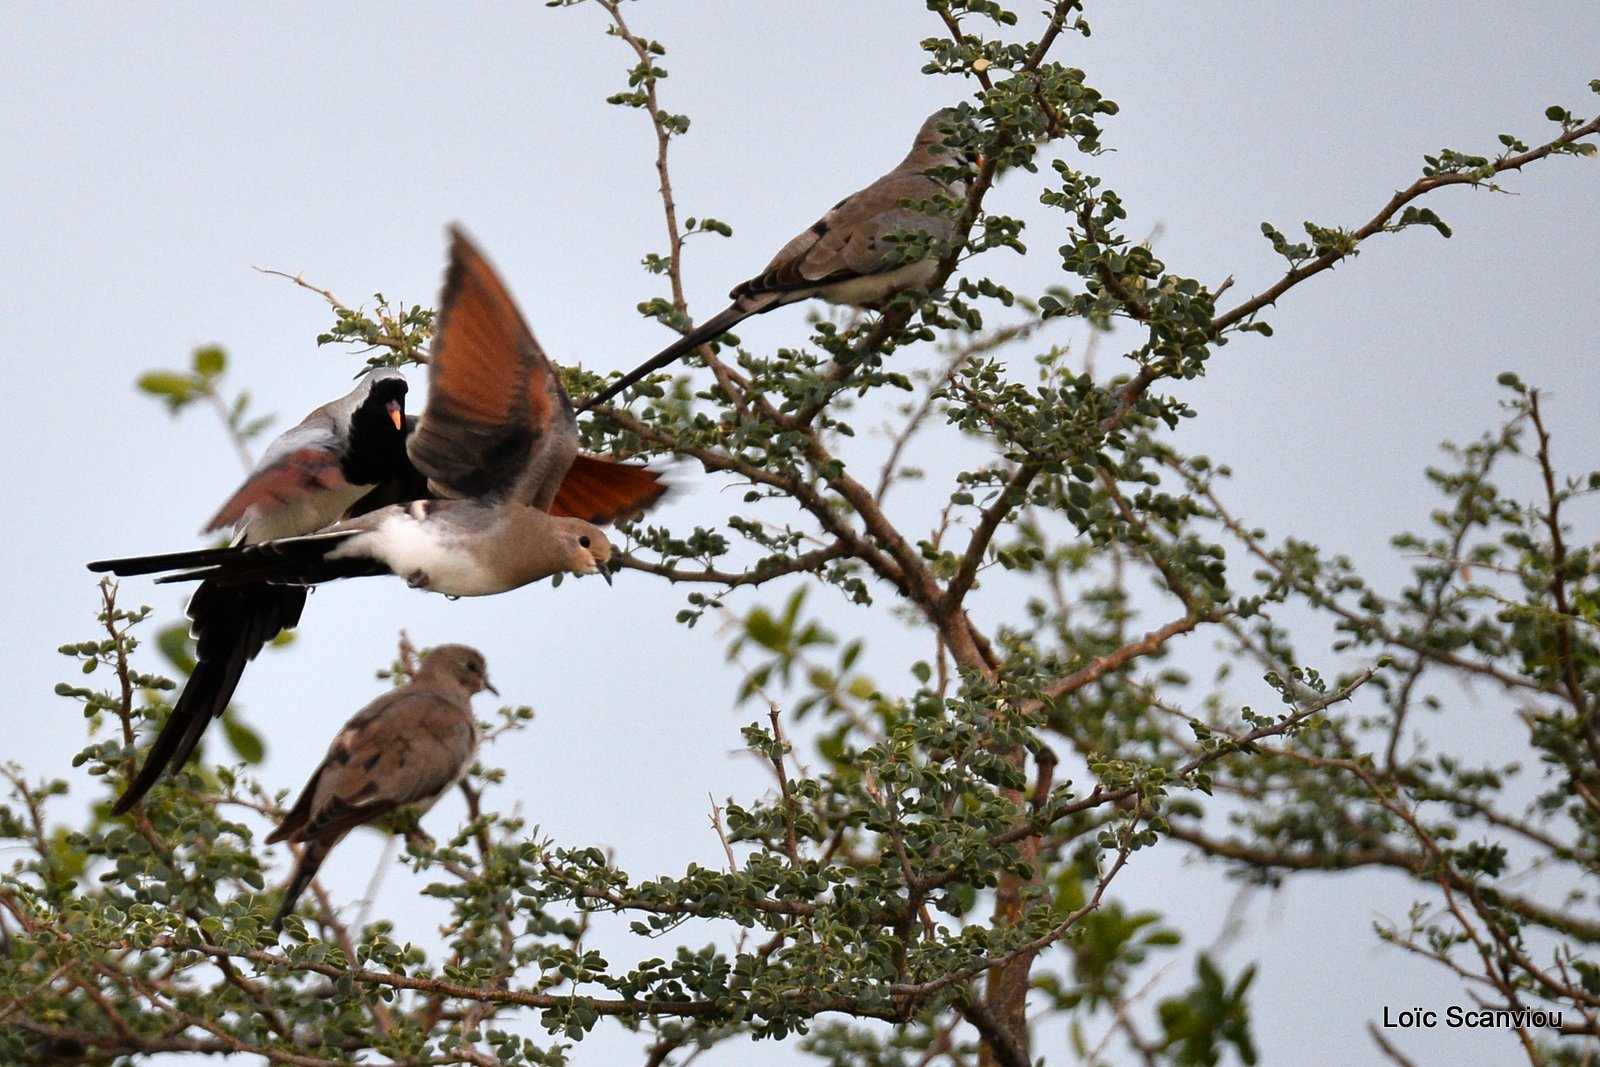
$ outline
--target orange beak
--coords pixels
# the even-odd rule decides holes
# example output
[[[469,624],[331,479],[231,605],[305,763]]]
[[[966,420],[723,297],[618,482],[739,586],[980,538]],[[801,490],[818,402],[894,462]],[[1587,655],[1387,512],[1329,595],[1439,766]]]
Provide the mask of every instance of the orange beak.
[[[390,401],[387,405],[387,411],[397,431],[403,430],[403,412],[398,402],[394,401]]]

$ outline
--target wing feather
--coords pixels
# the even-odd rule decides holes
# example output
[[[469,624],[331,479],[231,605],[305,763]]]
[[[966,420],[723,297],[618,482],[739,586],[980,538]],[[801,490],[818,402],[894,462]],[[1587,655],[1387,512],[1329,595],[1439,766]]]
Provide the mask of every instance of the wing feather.
[[[554,490],[576,450],[576,423],[572,408],[550,362],[520,314],[513,299],[486,259],[459,230],[452,230],[451,259],[441,299],[437,331],[430,350],[430,390],[427,405],[407,448],[411,459],[441,496],[492,501],[514,499],[533,504]]]
[[[598,525],[642,512],[655,503],[669,489],[660,474],[645,467],[622,463],[599,457],[579,454],[561,484],[549,509],[550,515],[579,518]]]
[[[946,189],[927,174],[893,172],[840,202],[810,228],[787,243],[760,274],[737,287],[730,295],[736,300],[769,293],[808,289],[845,278],[873,274],[887,269],[887,258],[894,246],[883,239],[894,230],[921,231],[937,235],[953,234],[954,221],[933,217],[900,204],[902,200],[927,201]]]
[[[233,495],[207,524],[204,532],[211,532],[240,523],[249,512],[264,513],[305,500],[320,492],[347,489],[347,483],[340,466],[340,457],[327,449],[306,447],[287,454],[270,467],[256,471]]]

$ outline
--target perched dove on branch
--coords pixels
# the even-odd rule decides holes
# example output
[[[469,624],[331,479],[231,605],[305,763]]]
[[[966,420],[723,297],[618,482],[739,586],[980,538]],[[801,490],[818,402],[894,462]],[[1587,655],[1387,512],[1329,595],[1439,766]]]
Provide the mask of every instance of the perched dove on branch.
[[[730,294],[733,304],[585,401],[580,410],[589,410],[655,371],[716,338],[750,316],[815,296],[832,303],[872,308],[905,289],[928,285],[938,270],[937,254],[909,260],[890,235],[921,232],[934,239],[934,248],[951,246],[959,239],[958,220],[947,215],[929,215],[911,205],[941,196],[965,197],[965,182],[937,178],[928,172],[974,162],[974,157],[958,153],[946,143],[948,136],[966,125],[955,108],[937,111],[922,124],[910,151],[898,166],[863,189],[843,199],[814,224],[786,244],[759,275],[735,287]]]
[[[609,581],[610,544],[594,524],[641,511],[666,491],[657,472],[578,453],[573,408],[548,360],[488,262],[459,231],[452,231],[452,254],[430,357],[430,394],[424,413],[411,427],[397,469],[351,508],[352,517],[332,523],[338,513],[253,489],[255,475],[218,516],[242,515],[248,536],[227,547],[93,562],[89,569],[131,575],[178,570],[158,581],[202,580],[189,607],[200,652],[196,670],[144,767],[115,808],[126,812],[169,765],[182,766],[212,718],[224,710],[247,661],[274,635],[297,624],[308,585],[362,575],[398,574],[415,587],[456,597],[499,593],[560,572],[599,573]],[[248,531],[291,506],[298,516],[331,524],[269,539],[250,537]]]
[[[408,807],[424,813],[466,774],[475,756],[480,737],[470,701],[480,690],[499,694],[488,681],[485,660],[477,650],[463,645],[442,645],[424,655],[413,681],[372,701],[349,720],[279,826],[265,839],[269,843],[287,841],[304,846],[272,926],[278,930],[314,877],[327,855],[350,831]]]

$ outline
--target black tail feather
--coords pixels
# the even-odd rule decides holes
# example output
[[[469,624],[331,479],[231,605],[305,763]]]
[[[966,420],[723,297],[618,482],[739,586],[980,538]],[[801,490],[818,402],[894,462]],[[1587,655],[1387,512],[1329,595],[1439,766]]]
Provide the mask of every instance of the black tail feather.
[[[169,767],[175,772],[189,760],[211,721],[222,714],[231,699],[247,663],[280,632],[297,626],[308,592],[299,585],[221,585],[206,581],[197,588],[187,607],[197,645],[196,665],[165,724],[145,758],[143,766],[113,807],[114,814],[123,814],[142,798]]]
[[[296,904],[310,884],[335,842],[312,840],[306,843],[298,861],[292,878],[284,893],[284,898],[271,924],[273,929],[281,932],[284,919],[293,912]]]
[[[740,301],[693,329],[646,362],[605,387],[582,403],[577,410],[586,411],[603,402],[652,373],[708,342],[713,341],[750,315],[766,309],[741,307]]]
[[[329,559],[327,554],[346,540],[359,534],[361,530],[344,530],[335,532],[274,540],[243,547],[209,565],[156,578],[157,584],[192,581],[212,581],[228,585],[243,585],[260,583],[312,585],[341,578],[378,575],[391,573],[383,563],[366,556],[357,556]]]
[[[183,568],[193,568],[210,566],[229,559],[242,549],[231,546],[225,546],[153,555],[94,561],[87,564],[88,569],[95,572],[110,572],[120,576],[135,576]]]
[[[87,565],[90,570],[100,572],[109,571],[119,576],[136,576],[166,571],[179,572],[158,578],[157,582],[171,582],[216,579],[232,584],[266,581],[307,584],[332,578],[384,572],[383,570],[334,568],[325,575],[314,566],[330,550],[362,530],[339,529],[260,542],[154,555],[95,561]],[[302,571],[309,575],[302,581]]]

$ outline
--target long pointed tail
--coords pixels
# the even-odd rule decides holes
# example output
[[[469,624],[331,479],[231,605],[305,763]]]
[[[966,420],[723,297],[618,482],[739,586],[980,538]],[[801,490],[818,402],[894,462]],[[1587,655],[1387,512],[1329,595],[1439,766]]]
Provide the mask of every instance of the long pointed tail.
[[[386,573],[385,567],[367,559],[352,563],[325,560],[326,555],[343,542],[362,533],[360,529],[329,528],[314,533],[259,542],[156,555],[93,561],[86,566],[95,572],[109,571],[123,577],[170,571],[155,580],[159,583],[214,580],[230,586],[266,582],[306,585],[341,577]]]
[[[141,575],[164,571],[212,566],[236,557],[242,549],[234,545],[153,555],[94,561],[87,564],[88,569],[97,572],[110,572],[124,577]]]
[[[273,930],[281,932],[284,919],[294,911],[296,903],[308,887],[337,839],[330,841],[317,839],[306,842],[297,864],[292,878],[285,891],[283,900],[271,923]]]
[[[390,573],[384,564],[365,556],[330,559],[328,553],[363,531],[346,529],[262,542],[242,548],[237,554],[218,561],[212,565],[165,575],[156,579],[157,583],[215,580],[230,585],[261,583],[311,585],[340,578],[377,575]]]
[[[579,407],[580,412],[589,410],[639,381],[639,380],[708,342],[712,341],[751,315],[767,309],[759,306],[752,307],[740,301],[693,329],[646,362],[605,387],[598,393],[584,401]]]
[[[197,663],[170,716],[147,754],[142,768],[113,807],[114,814],[124,814],[143,797],[168,768],[177,771],[189,760],[211,721],[222,714],[234,694],[246,665],[277,633],[297,626],[308,592],[301,586],[267,584],[228,586],[203,581],[187,605],[197,643]]]

